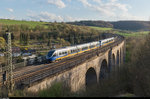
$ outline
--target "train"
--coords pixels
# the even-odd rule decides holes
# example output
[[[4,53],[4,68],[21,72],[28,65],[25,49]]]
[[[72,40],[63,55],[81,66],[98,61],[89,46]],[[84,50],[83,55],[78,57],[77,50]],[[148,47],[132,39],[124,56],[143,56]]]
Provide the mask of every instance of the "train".
[[[65,58],[68,57],[78,54],[85,52],[90,50],[95,49],[99,47],[104,46],[110,43],[114,42],[115,38],[116,37],[112,37],[110,38],[109,38],[98,41],[91,42],[77,45],[65,47],[66,48],[62,48],[50,50],[46,56],[46,60],[49,62],[55,62]]]

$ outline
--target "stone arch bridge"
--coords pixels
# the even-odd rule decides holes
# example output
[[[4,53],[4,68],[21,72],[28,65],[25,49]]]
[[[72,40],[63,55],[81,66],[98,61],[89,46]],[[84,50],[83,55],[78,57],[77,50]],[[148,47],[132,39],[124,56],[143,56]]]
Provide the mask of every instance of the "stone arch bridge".
[[[119,39],[115,45],[115,46],[110,47],[106,50],[103,52],[99,53],[95,56],[87,60],[83,63],[71,69],[61,73],[57,74],[56,75],[52,77],[48,77],[37,83],[32,84],[29,88],[28,86],[28,91],[31,91],[36,92],[36,91],[50,87],[53,83],[58,82],[62,82],[62,81],[68,86],[69,86],[72,92],[76,92],[80,90],[85,90],[87,86],[93,83],[99,83],[100,80],[108,76],[108,74],[112,71],[117,69],[115,68],[119,68],[124,62],[125,58],[125,42],[124,37],[118,36]]]

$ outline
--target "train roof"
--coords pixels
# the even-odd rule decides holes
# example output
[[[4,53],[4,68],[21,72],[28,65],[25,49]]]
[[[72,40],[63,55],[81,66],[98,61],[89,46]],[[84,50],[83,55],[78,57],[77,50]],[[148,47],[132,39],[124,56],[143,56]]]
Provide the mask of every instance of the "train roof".
[[[69,46],[62,48],[57,49],[53,49],[53,51],[65,51],[70,49],[79,48],[86,46],[90,44],[90,45],[99,43],[99,41],[93,41],[95,42],[86,43],[77,45]],[[114,37],[110,37],[112,38],[103,39],[105,40],[99,40],[103,42],[104,41],[111,40],[109,39],[114,39]]]
[[[64,51],[70,49],[78,48],[86,46],[90,44],[96,44],[100,42],[98,41],[93,41],[95,42],[86,43],[77,45],[69,46],[62,48],[57,49],[53,49],[53,51]]]

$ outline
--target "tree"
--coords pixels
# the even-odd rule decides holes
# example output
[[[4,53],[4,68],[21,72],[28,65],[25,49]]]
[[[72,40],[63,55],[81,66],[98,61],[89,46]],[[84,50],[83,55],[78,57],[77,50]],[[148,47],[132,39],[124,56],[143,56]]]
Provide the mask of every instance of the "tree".
[[[4,38],[2,37],[0,37],[0,47],[1,49],[5,49],[5,47],[6,43]]]

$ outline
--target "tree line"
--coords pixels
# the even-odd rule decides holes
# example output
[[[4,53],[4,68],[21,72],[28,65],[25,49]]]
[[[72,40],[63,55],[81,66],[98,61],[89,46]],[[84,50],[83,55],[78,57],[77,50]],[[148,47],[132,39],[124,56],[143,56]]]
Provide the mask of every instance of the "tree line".
[[[46,24],[46,28],[45,25],[37,25],[36,27],[32,28],[30,26],[26,25],[8,25],[0,24],[0,37],[3,37],[6,41],[6,32],[11,32],[12,34],[12,42],[16,42],[17,41],[19,45],[23,45],[24,46],[29,45],[30,42],[40,42],[45,43],[48,45],[46,46],[51,46],[53,43],[61,45],[63,43],[64,46],[79,44],[98,40],[102,38],[102,35],[100,34],[104,33],[104,31],[100,31],[102,32],[86,27],[87,26],[77,26],[64,23],[60,23],[54,22],[55,23]],[[2,48],[1,44],[0,47]]]

